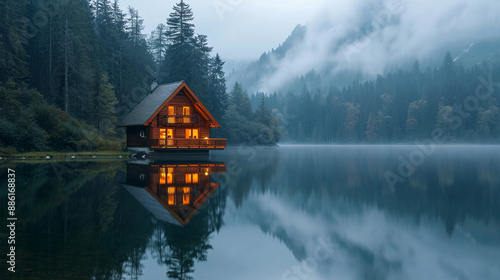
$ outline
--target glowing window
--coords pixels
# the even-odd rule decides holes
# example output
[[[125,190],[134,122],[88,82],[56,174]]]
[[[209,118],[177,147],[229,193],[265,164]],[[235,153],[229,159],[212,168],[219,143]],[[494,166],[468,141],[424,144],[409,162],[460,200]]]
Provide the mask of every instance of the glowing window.
[[[173,106],[168,106],[168,123],[175,123],[175,107]]]
[[[186,129],[185,132],[185,138],[188,139],[198,139],[199,135],[199,130],[197,129]]]
[[[168,168],[167,179],[167,184],[172,184],[173,182],[173,168]]]
[[[174,138],[174,130],[172,129],[167,129],[167,139],[171,139]]]
[[[160,146],[164,146],[165,145],[166,133],[166,129],[160,129],[159,132],[160,136],[159,134],[160,141],[159,139],[158,143]]]
[[[160,168],[160,177],[159,184],[165,184],[166,182],[166,169],[164,168]]]
[[[169,187],[168,190],[168,205],[174,205],[175,203],[175,187]]]
[[[190,188],[188,187],[184,187],[183,190],[183,204],[185,205],[190,203]]]
[[[184,115],[183,119],[183,123],[191,123],[190,111],[190,107],[184,106],[183,109],[183,115]]]
[[[199,175],[198,173],[195,173],[191,174],[185,174],[185,183],[189,184],[191,183],[195,183],[195,184],[199,182]]]

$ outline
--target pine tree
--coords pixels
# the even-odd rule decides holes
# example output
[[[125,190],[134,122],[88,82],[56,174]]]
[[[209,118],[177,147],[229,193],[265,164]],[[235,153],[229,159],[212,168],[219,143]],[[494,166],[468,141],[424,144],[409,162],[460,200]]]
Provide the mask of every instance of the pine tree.
[[[94,124],[98,130],[99,135],[105,135],[114,134],[113,129],[117,122],[116,109],[115,107],[118,102],[112,85],[109,83],[109,79],[106,75],[102,74],[99,78],[96,91],[94,97],[94,105],[93,116]]]
[[[118,0],[114,0],[111,7],[112,9],[112,21],[118,30],[123,30],[125,27],[126,22],[125,20],[125,16],[123,12],[119,6],[119,4]]]
[[[360,105],[358,104],[348,103],[346,104],[347,110],[347,114],[345,120],[345,128],[347,140],[352,141],[356,141],[358,140],[358,136],[357,131],[359,125]]]
[[[164,65],[164,72],[166,73],[165,82],[171,82],[181,80],[185,80],[189,84],[191,81],[191,75],[194,71],[193,54],[194,50],[195,34],[193,21],[194,17],[189,5],[182,0],[173,7],[173,11],[167,20],[167,30],[165,34],[169,42],[169,45],[166,59]]]
[[[267,128],[259,133],[262,135],[259,135],[261,144],[266,144],[277,143],[281,136],[278,125],[278,121],[268,109],[266,106],[266,95],[262,94],[260,103],[259,107],[254,114],[257,122],[259,122]]]
[[[239,84],[240,83],[235,83],[235,84],[231,93],[232,98],[232,102],[235,106],[236,111],[241,115],[249,120],[253,119],[253,114],[249,99],[246,93],[243,92],[243,90]]]
[[[17,82],[24,81],[28,75],[28,63],[27,65],[28,54],[26,50],[29,37],[28,31],[22,28],[26,25],[23,19],[27,9],[27,0],[2,0],[0,3],[0,55],[0,82],[11,80]]]
[[[141,32],[144,28],[143,24],[144,20],[139,16],[138,10],[132,7],[129,7],[129,15],[127,29],[129,36],[134,43],[136,43],[144,39],[144,38]]]
[[[208,102],[207,107],[216,119],[221,119],[228,105],[228,98],[226,84],[225,74],[223,70],[224,63],[220,58],[219,54],[215,54],[217,55],[211,59],[210,67],[209,88],[210,97]]]
[[[380,139],[379,138],[380,121],[378,118],[378,114],[374,114],[373,112],[370,112],[367,124],[367,129],[365,132],[366,139],[373,142],[374,142]]]
[[[96,42],[92,16],[87,0],[57,1],[53,9],[57,11],[48,13],[48,20],[45,25],[41,24],[31,41],[30,54],[31,75],[34,77],[30,84],[39,89],[49,102],[57,106],[73,116],[85,119],[88,114],[91,101],[91,86],[97,66]],[[43,8],[43,1],[33,1],[33,8]]]
[[[193,67],[190,73],[190,86],[200,99],[204,103],[211,102],[211,97],[208,91],[209,89],[209,77],[210,55],[212,48],[208,46],[207,36],[198,34],[195,38],[193,52],[191,58],[193,63]]]
[[[158,24],[158,25],[155,30],[152,31],[148,41],[149,47],[154,58],[155,62],[158,66],[163,65],[167,49],[166,27],[164,24]]]

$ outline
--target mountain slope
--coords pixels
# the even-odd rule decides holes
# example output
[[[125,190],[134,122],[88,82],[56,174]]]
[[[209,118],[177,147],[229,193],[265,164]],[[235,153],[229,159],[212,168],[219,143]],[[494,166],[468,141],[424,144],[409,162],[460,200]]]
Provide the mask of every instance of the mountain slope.
[[[490,11],[500,7],[500,3],[488,0],[478,3],[470,3],[464,0],[442,3],[430,12],[428,8],[429,0],[424,0],[417,3],[400,1],[402,6],[396,7],[388,6],[387,1],[369,1],[357,0],[359,8],[344,13],[338,12],[334,18],[329,11],[306,25],[298,25],[284,42],[277,48],[262,54],[259,59],[228,74],[228,83],[240,82],[249,92],[263,91],[270,93],[277,91],[294,91],[307,87],[310,91],[316,88],[327,89],[332,86],[341,87],[348,85],[354,80],[365,80],[398,68],[409,68],[418,59],[423,68],[440,66],[445,51],[450,51],[456,62],[469,66],[486,61],[492,61],[500,58],[500,35],[492,31],[500,25]]]

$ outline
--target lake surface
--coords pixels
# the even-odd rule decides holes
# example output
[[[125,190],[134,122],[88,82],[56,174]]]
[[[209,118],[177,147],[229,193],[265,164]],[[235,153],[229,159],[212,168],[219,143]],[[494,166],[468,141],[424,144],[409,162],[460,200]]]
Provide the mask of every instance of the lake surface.
[[[114,161],[46,163],[3,163],[0,178],[6,178],[7,167],[16,170],[17,182],[16,273],[6,273],[7,230],[1,230],[2,266],[1,279],[288,279],[434,279],[444,280],[467,279],[500,279],[500,146],[444,146],[434,147],[398,146],[283,146],[279,148],[231,148],[224,151],[212,152],[210,160],[197,160],[138,162]],[[1,217],[7,217],[6,179],[1,179]]]

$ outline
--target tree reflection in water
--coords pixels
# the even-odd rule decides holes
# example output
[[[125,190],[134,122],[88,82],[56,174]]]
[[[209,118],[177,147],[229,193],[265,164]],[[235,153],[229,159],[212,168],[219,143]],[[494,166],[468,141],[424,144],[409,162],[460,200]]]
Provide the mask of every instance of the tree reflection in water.
[[[207,261],[207,251],[213,247],[209,244],[209,237],[215,231],[219,231],[223,223],[222,218],[224,212],[226,200],[225,187],[219,188],[219,184],[210,179],[212,174],[225,172],[225,164],[209,162],[165,162],[146,165],[138,164],[127,164],[127,183],[123,186],[152,214],[152,218],[155,223],[154,232],[149,245],[152,256],[157,260],[158,264],[165,264],[168,268],[167,277],[171,279],[192,279],[195,262]]]
[[[137,181],[141,182],[141,176],[134,179],[133,174],[127,173],[126,162],[116,162],[82,162],[75,165],[59,179],[51,164],[10,164],[9,168],[15,169],[18,177],[24,179],[18,181],[16,195],[20,198],[17,202],[18,215],[22,220],[16,229],[16,249],[17,261],[23,264],[16,267],[16,274],[4,275],[6,268],[0,273],[0,279],[139,279],[144,273],[144,262],[149,252],[158,263],[168,266],[165,278],[180,279],[193,279],[190,275],[194,270],[194,262],[207,260],[207,251],[212,247],[209,243],[209,236],[220,229],[223,223],[222,219],[226,203],[226,187],[213,184],[212,173],[225,172],[225,165],[220,163],[205,167],[198,163],[200,170],[197,184],[178,181],[181,190],[189,186],[190,192],[189,203],[170,210],[178,212],[179,217],[186,219],[183,224],[166,222],[156,218],[153,213],[139,203],[119,182],[123,182],[136,188],[154,187],[160,191],[163,187],[157,182],[157,186],[152,186],[148,183],[137,187]],[[154,180],[159,180],[157,164],[141,166]],[[194,174],[192,163],[182,163],[189,166],[190,174]],[[7,207],[1,207],[0,214],[5,217]],[[177,170],[180,177],[184,176],[181,168]],[[1,182],[2,191],[8,189]],[[181,193],[179,201],[186,202],[183,198]],[[2,167],[1,176],[6,169]],[[176,205],[167,205],[171,208]]]

